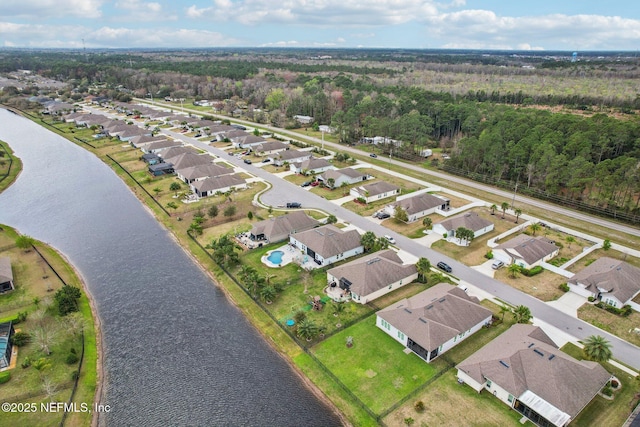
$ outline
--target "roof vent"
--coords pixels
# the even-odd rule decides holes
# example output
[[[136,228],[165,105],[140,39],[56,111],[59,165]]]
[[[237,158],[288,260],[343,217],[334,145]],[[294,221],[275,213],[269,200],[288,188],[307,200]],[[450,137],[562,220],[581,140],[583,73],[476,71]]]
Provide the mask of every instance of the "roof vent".
[[[551,354],[549,357],[549,360],[552,360],[555,356],[555,354]]]
[[[421,317],[420,316],[419,321],[421,321],[421,322],[426,324],[427,322],[426,320]]]
[[[434,307],[433,306],[432,304],[426,307],[427,311],[428,310]]]
[[[530,348],[536,344],[532,343],[527,347]]]
[[[412,314],[412,313],[409,309],[405,308],[404,307],[404,311],[410,314]]]
[[[537,354],[541,356],[544,356],[544,354],[540,351],[537,349],[532,350]]]
[[[510,367],[507,363],[501,360],[498,362],[505,367],[508,368]]]
[[[445,298],[444,297],[437,302],[440,302],[441,303],[445,301]]]

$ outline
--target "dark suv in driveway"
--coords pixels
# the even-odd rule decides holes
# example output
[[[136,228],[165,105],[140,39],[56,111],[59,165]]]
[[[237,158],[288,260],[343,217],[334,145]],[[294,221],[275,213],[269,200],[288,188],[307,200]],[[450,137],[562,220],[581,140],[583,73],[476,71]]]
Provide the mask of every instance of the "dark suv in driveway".
[[[301,207],[301,203],[295,202],[290,202],[286,204],[287,209],[288,208],[299,208]]]
[[[452,267],[447,264],[441,261],[437,263],[437,267],[444,271],[448,273],[451,273],[452,271]]]

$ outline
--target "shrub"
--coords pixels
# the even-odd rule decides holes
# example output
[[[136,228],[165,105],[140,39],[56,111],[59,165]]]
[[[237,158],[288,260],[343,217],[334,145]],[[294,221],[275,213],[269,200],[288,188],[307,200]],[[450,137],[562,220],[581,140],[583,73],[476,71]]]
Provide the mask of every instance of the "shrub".
[[[564,292],[568,292],[570,289],[567,283],[562,283],[564,284],[559,285],[559,289],[563,291]]]
[[[23,312],[19,312],[14,322],[12,323],[17,324],[26,321],[28,314],[29,313],[25,311]]]
[[[492,250],[490,250],[483,256],[487,259],[493,259],[494,256]]]
[[[71,372],[71,377],[72,381],[76,381],[79,377],[79,371],[77,370],[75,370]]]
[[[306,318],[306,314],[304,311],[300,310],[295,313],[293,317],[296,323],[298,324],[305,320]]]
[[[69,366],[78,362],[79,358],[77,355],[78,354],[70,353],[69,353],[66,358],[65,361]]]
[[[422,412],[425,410],[425,406],[423,402],[421,401],[416,401],[414,405],[414,409],[418,412]]]
[[[610,383],[611,387],[615,389],[617,389],[619,386],[619,382],[616,380],[612,380]]]
[[[3,384],[7,382],[11,379],[11,373],[7,371],[0,373],[0,384]]]
[[[21,332],[16,332],[11,339],[12,344],[18,346],[16,347],[21,347],[25,345],[30,342],[31,337],[28,333],[20,331]]]
[[[25,369],[31,366],[31,359],[29,357],[25,357],[21,364],[21,366],[24,370]]]
[[[589,296],[588,299],[589,302],[594,302],[595,300],[596,299],[592,296]]]
[[[531,277],[541,273],[544,269],[540,266],[534,266],[534,267],[530,269],[522,268],[521,266],[520,270],[523,275],[527,277]]]
[[[81,295],[79,288],[69,285],[65,285],[57,291],[54,297],[56,304],[57,302],[58,311],[61,316],[64,316],[72,312],[78,311],[78,304],[77,302]]]
[[[602,390],[602,394],[603,394],[610,397],[613,393],[613,391],[610,385],[606,385]]]

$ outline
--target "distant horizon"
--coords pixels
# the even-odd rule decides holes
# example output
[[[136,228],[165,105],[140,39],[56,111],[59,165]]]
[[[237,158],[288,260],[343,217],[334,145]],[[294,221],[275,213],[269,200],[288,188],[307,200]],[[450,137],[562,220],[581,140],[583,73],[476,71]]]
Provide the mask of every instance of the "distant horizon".
[[[267,0],[196,0],[184,1],[154,0],[3,0],[0,4],[0,47],[34,49],[116,49],[131,48],[154,49],[245,48],[449,49],[537,51],[637,51],[640,47],[640,8],[634,8],[627,2],[604,2],[593,0],[562,2],[555,0],[539,0],[534,3],[482,0],[289,0],[279,3]]]

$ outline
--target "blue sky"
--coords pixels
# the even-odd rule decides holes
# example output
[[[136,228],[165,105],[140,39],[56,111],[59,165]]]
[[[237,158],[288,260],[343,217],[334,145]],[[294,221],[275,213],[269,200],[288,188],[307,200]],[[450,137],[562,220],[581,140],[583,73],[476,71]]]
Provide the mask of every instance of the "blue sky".
[[[36,47],[69,48],[86,48],[237,47],[317,47],[502,49],[545,50],[622,50],[637,51],[640,47],[640,9],[636,1],[546,0],[270,0],[0,0],[0,47]]]

